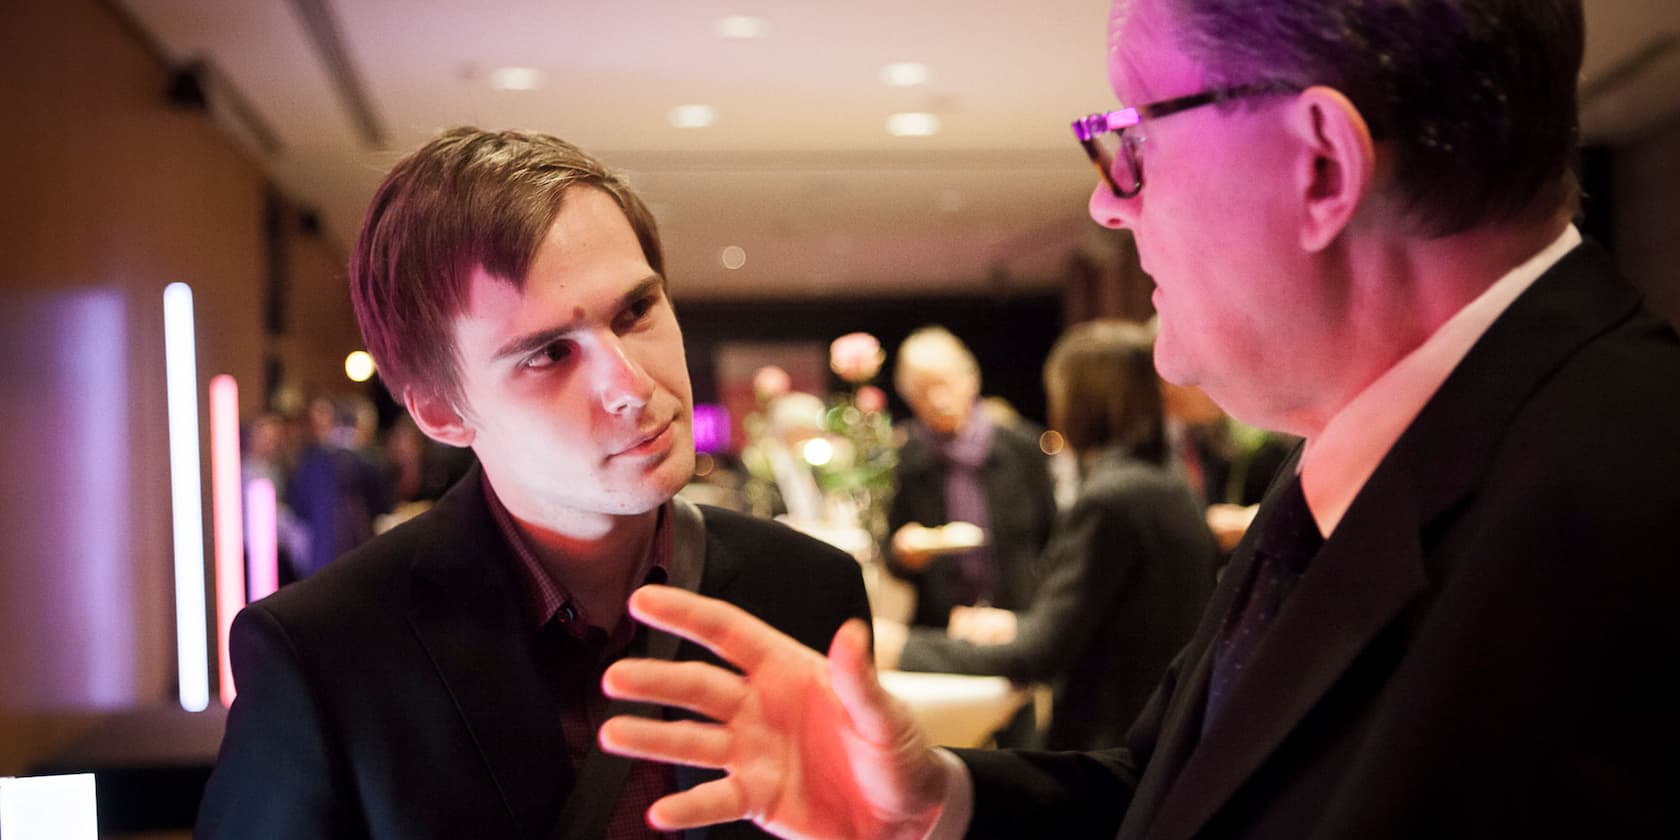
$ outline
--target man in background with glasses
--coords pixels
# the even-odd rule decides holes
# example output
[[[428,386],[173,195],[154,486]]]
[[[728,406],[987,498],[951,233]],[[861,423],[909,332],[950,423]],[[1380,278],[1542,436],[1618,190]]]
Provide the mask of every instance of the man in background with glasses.
[[[1199,626],[1122,745],[1092,753],[934,751],[874,681],[862,627],[843,627],[824,661],[725,606],[660,589],[636,594],[633,612],[710,644],[746,671],[673,674],[655,663],[625,662],[606,672],[608,692],[693,708],[722,723],[690,732],[628,719],[608,722],[601,735],[612,750],[728,769],[728,781],[661,800],[649,816],[673,827],[746,815],[778,832],[810,836],[935,836],[1378,838],[1469,836],[1680,836],[1676,783],[1680,565],[1672,525],[1680,504],[1680,446],[1651,446],[1680,429],[1680,342],[1573,227],[1582,11],[1578,0],[1118,0],[1110,28],[1110,80],[1123,107],[1077,121],[1074,132],[1102,174],[1089,206],[1098,224],[1132,229],[1161,320],[1155,362],[1167,380],[1201,387],[1237,419],[1306,438],[1274,483]]]

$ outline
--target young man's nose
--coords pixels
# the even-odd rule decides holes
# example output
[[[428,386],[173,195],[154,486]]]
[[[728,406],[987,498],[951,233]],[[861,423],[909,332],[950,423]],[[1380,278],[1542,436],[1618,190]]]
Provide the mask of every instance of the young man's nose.
[[[597,342],[595,357],[592,362],[595,387],[604,407],[612,414],[638,410],[651,400],[655,385],[651,378],[618,336],[608,336]]]

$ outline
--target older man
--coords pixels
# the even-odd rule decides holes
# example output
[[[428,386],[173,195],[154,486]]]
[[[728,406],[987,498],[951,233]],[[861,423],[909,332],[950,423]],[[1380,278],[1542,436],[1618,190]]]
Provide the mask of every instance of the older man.
[[[945,628],[953,607],[980,604],[1006,609],[1024,609],[1031,602],[1044,573],[1038,558],[1048,539],[1056,509],[1049,465],[1035,438],[990,419],[978,400],[982,374],[969,348],[950,331],[937,326],[918,329],[900,343],[894,373],[895,388],[913,412],[895,473],[897,487],[888,515],[890,538],[884,552],[889,570],[915,585],[917,598],[911,624]],[[974,524],[981,542],[955,549],[938,544],[936,529],[954,522]]]
[[[656,663],[625,662],[606,673],[610,692],[695,708],[721,722],[689,737],[626,719],[609,722],[601,734],[611,749],[728,768],[729,782],[665,799],[649,812],[656,825],[684,825],[746,815],[783,834],[919,837],[931,827],[985,836],[1359,838],[1473,836],[1676,836],[1680,830],[1673,756],[1680,747],[1675,558],[1673,516],[1680,507],[1680,446],[1654,446],[1680,424],[1680,342],[1569,223],[1578,191],[1572,173],[1583,22],[1579,0],[1119,0],[1110,21],[1110,76],[1122,108],[1078,121],[1076,130],[1103,174],[1089,207],[1099,224],[1130,228],[1158,288],[1157,368],[1171,380],[1201,387],[1238,419],[1304,436],[1306,446],[1283,470],[1191,640],[1119,750],[1083,754],[933,752],[871,678],[862,628],[842,630],[825,662],[726,607],[669,591],[638,593],[634,612],[708,642],[746,669],[747,680],[718,669],[662,685]],[[797,709],[798,729],[776,726]]]

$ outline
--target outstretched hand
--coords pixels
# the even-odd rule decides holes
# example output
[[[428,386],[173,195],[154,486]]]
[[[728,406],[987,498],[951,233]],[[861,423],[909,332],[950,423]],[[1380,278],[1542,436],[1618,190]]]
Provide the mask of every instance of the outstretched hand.
[[[627,659],[608,668],[602,685],[609,696],[686,708],[718,722],[660,721],[623,715],[604,723],[598,736],[605,750],[629,756],[726,770],[725,777],[660,799],[647,812],[650,825],[668,831],[746,818],[783,837],[923,837],[937,817],[944,793],[944,770],[905,706],[881,687],[870,660],[868,631],[860,620],[851,620],[835,634],[827,659],[733,605],[671,587],[645,586],[630,598],[631,611],[640,621],[704,645],[742,670],[742,675],[706,663]]]

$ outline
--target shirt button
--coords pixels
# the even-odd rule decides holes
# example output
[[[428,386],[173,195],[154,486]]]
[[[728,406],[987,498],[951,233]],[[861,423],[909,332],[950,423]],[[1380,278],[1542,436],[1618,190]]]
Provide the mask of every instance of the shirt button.
[[[561,622],[565,624],[569,624],[576,620],[576,612],[573,606],[569,603],[561,606],[558,612],[558,616]]]

